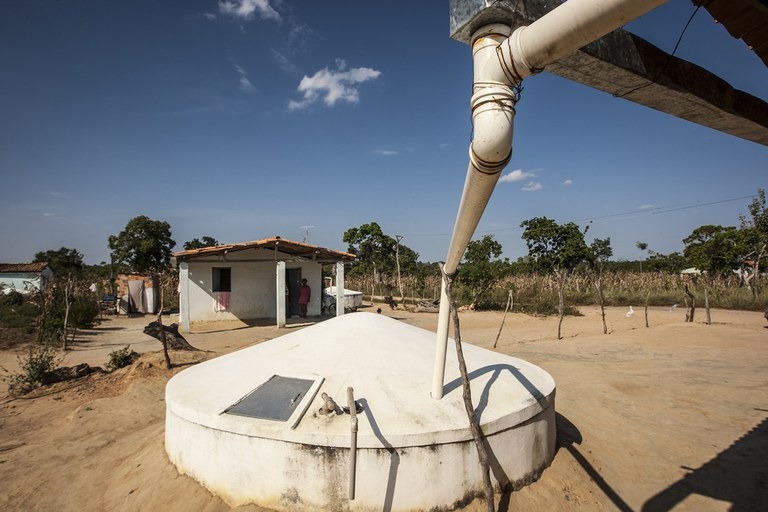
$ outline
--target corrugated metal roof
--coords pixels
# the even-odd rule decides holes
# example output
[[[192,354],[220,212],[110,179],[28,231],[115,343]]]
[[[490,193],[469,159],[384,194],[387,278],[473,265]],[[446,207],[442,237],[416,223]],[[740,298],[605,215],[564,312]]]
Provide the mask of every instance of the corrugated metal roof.
[[[768,0],[691,0],[694,5],[702,5],[718,23],[722,24],[733,37],[743,40],[751,50],[755,52],[762,61],[768,67]]]
[[[300,257],[320,262],[352,261],[356,258],[354,254],[329,249],[300,242],[274,237],[253,241],[240,243],[219,245],[210,247],[177,252],[172,255],[179,260],[186,260],[202,258],[208,256],[224,254],[251,249],[272,249],[291,256]]]
[[[0,273],[28,273],[41,272],[50,265],[46,262],[36,262],[34,263],[0,263]]]

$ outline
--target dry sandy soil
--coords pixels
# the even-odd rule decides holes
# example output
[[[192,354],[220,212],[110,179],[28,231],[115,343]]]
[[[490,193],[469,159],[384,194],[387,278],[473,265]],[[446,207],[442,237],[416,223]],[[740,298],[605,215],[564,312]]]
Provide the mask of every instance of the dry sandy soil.
[[[697,322],[685,324],[681,309],[652,308],[648,313],[648,328],[641,308],[628,318],[625,309],[608,309],[609,334],[604,335],[596,308],[582,308],[583,316],[564,319],[562,340],[556,340],[557,319],[507,314],[496,350],[532,361],[553,375],[557,384],[558,450],[552,464],[534,484],[511,494],[495,496],[497,510],[744,511],[767,510],[768,492],[768,329],[761,313],[712,310],[712,325],[704,323],[704,310],[697,310]],[[112,318],[82,336],[63,364],[105,365],[109,353],[128,344],[143,356],[130,367],[52,386],[15,399],[6,394],[5,384],[0,390],[0,510],[113,511],[222,511],[231,509],[193,480],[178,474],[164,453],[164,386],[171,375],[194,363],[284,334],[272,326],[208,325],[186,338],[203,352],[173,352],[171,358],[178,365],[172,372],[164,369],[159,342],[141,332],[151,318]],[[503,313],[469,312],[460,314],[463,341],[491,348],[502,325]],[[434,331],[435,314],[386,310],[382,313]],[[0,366],[15,371],[17,351],[0,351]],[[484,502],[476,501],[464,509],[474,512],[485,510]],[[236,510],[259,511],[259,507],[247,506]],[[292,324],[290,330],[309,324]]]

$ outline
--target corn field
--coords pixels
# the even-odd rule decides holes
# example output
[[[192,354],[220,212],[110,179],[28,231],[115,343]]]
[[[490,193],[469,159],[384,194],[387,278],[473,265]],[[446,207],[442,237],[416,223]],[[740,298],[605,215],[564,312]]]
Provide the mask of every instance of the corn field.
[[[729,277],[682,276],[677,274],[642,272],[603,272],[602,277],[602,288],[606,306],[642,305],[671,307],[676,304],[682,307],[686,304],[685,284],[695,297],[697,306],[703,306],[706,294],[710,307],[718,308],[762,311],[768,307],[768,281],[764,276],[755,293],[750,287],[742,286],[737,276]],[[551,314],[557,312],[557,282],[554,275],[528,274],[516,274],[501,280],[491,289],[479,307],[483,309],[504,309],[511,290],[515,311],[539,314]],[[599,303],[596,285],[597,273],[574,273],[566,278],[564,289],[565,303],[570,306],[595,305]],[[405,305],[440,299],[440,277],[436,274],[420,278],[412,276],[401,276]],[[400,292],[396,278],[374,280],[372,275],[347,277],[346,288],[362,291],[368,299],[391,295],[400,301]]]

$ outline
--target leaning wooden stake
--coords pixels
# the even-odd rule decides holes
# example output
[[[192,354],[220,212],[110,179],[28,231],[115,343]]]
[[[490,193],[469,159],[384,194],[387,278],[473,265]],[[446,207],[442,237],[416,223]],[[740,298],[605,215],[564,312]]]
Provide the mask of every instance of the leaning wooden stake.
[[[704,289],[705,299],[706,324],[711,326],[711,315],[707,288]]]
[[[160,340],[163,347],[163,351],[167,369],[171,370],[172,366],[168,351],[168,347],[165,330],[163,327],[162,318],[164,294],[163,293],[163,278],[162,274],[159,278],[159,306],[158,311],[157,320],[159,327]]]
[[[505,310],[500,327],[498,332],[494,343],[493,348],[497,348],[496,347],[502,331],[507,313],[511,306],[513,301],[513,290],[510,289],[508,292],[508,298]]]
[[[650,291],[648,291],[646,296],[645,305],[645,325],[647,329],[649,327],[648,312],[650,293]]]
[[[443,277],[446,281],[446,292],[450,304],[454,327],[454,337],[462,384],[464,404],[477,450],[486,491],[486,503],[488,512],[494,512],[495,507],[493,486],[491,481],[489,460],[484,441],[484,436],[478,422],[472,402],[471,389],[461,343],[460,328],[457,308],[452,297],[452,277],[443,273]]]
[[[66,352],[68,348],[67,342],[69,333],[69,316],[71,307],[71,303],[70,296],[72,292],[72,279],[71,275],[68,275],[66,283],[64,292],[65,302],[65,311],[63,323],[62,350]]]
[[[686,304],[688,307],[686,314],[686,322],[694,322],[694,318],[696,306],[696,301],[695,296],[691,293],[687,284],[684,284],[684,291],[690,301],[690,305],[686,299]]]

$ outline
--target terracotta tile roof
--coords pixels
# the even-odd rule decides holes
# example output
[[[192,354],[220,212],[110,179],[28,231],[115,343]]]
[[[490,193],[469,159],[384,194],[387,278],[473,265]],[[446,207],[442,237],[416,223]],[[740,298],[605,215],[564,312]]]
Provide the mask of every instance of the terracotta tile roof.
[[[0,273],[20,273],[41,272],[48,267],[48,262],[37,262],[35,263],[0,263]]]
[[[301,242],[293,241],[277,237],[273,237],[259,240],[240,243],[219,245],[215,246],[177,252],[172,255],[179,261],[195,259],[251,249],[272,249],[291,256],[304,258],[320,262],[352,261],[356,258],[354,254],[329,249]]]

